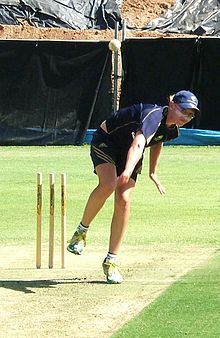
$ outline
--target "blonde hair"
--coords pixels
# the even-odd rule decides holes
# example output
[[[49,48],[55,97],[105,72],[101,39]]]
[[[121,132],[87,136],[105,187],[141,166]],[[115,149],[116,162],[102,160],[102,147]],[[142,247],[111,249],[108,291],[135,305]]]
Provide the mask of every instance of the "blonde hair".
[[[173,95],[170,95],[167,97],[168,101],[169,104],[172,100],[173,102],[173,99],[175,95],[176,94],[171,94]]]

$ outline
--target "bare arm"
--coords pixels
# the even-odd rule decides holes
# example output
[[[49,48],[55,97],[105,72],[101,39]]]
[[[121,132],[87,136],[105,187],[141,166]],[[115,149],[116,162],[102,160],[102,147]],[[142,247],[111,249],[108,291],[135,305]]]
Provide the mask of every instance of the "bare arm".
[[[139,132],[137,132],[135,137],[130,147],[128,152],[127,157],[125,168],[121,175],[119,176],[118,183],[119,185],[126,184],[128,181],[136,165],[142,156],[146,141],[144,136],[140,130]]]
[[[161,142],[150,147],[150,156],[149,171],[149,175],[150,179],[154,182],[157,188],[161,195],[164,195],[165,193],[165,189],[161,184],[158,178],[157,177],[157,168],[158,162],[161,152],[163,148],[163,143]]]

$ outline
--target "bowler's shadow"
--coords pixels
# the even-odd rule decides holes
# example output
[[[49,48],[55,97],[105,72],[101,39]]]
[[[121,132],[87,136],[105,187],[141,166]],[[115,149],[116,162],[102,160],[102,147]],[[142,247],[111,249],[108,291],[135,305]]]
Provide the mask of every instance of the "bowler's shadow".
[[[1,280],[0,283],[0,288],[10,289],[15,291],[19,291],[25,293],[35,293],[37,292],[32,289],[49,288],[54,288],[58,285],[71,284],[106,284],[106,282],[104,281],[92,280],[88,280],[85,278],[70,278],[66,279],[59,279],[37,280]]]

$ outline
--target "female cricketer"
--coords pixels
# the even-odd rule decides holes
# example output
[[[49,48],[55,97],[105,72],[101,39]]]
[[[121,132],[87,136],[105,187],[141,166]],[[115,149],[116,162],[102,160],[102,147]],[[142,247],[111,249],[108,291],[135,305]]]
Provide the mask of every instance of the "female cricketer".
[[[171,96],[167,106],[159,106],[155,104],[147,104],[141,103],[125,108],[120,109],[101,124],[94,134],[91,144],[91,157],[94,167],[94,171],[98,177],[98,184],[91,193],[86,204],[82,218],[73,235],[67,248],[68,251],[75,254],[81,254],[86,244],[86,234],[91,223],[104,204],[107,198],[114,192],[114,209],[112,217],[108,252],[102,264],[107,283],[117,284],[123,282],[123,278],[117,266],[117,255],[119,252],[128,222],[129,216],[131,195],[136,183],[137,176],[141,171],[145,147],[150,147],[149,158],[149,176],[158,190],[160,194],[165,195],[165,189],[158,178],[157,173],[157,167],[158,161],[164,142],[178,137],[179,132],[179,128],[189,122],[199,112],[198,105],[198,98],[191,92],[186,90],[182,90]]]

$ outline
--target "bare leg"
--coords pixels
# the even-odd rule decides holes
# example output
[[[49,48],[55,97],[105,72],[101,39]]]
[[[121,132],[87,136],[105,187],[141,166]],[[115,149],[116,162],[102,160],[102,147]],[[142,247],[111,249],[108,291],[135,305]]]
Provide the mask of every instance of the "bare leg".
[[[85,208],[84,211],[82,219],[82,224],[86,226],[89,226],[92,221],[103,206],[106,200],[112,193],[116,188],[117,184],[117,176],[116,169],[114,165],[110,163],[104,163],[106,164],[101,164],[96,167],[96,171],[99,179],[99,182],[97,186],[92,192],[90,195]]]
[[[130,206],[131,194],[135,186],[135,181],[131,178],[128,183],[125,185],[121,186],[117,186],[116,190],[115,191],[114,212],[111,225],[111,230],[109,246],[109,251],[113,254],[117,254],[119,251],[127,226],[130,212]]]

